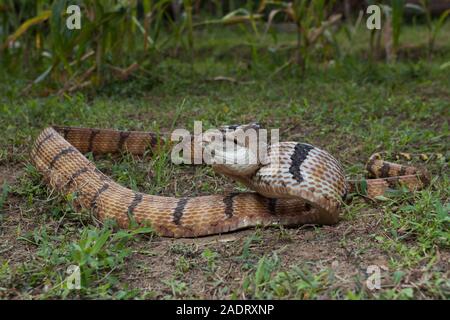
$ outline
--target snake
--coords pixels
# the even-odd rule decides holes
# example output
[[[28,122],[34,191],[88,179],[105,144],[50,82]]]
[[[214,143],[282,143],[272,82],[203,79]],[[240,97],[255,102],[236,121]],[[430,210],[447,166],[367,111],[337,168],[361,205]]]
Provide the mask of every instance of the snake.
[[[99,170],[94,163],[87,158],[86,154],[101,155],[127,152],[133,155],[143,155],[168,142],[168,137],[152,132],[58,126],[50,126],[41,131],[31,148],[31,161],[49,187],[64,195],[72,194],[75,207],[90,210],[99,221],[113,220],[122,228],[129,228],[134,224],[150,226],[161,237],[190,238],[220,234],[251,227],[266,226],[332,225],[339,221],[339,214],[348,196],[356,192],[370,198],[375,198],[394,188],[401,186],[413,191],[423,188],[430,183],[430,176],[426,169],[385,161],[382,153],[376,153],[369,158],[366,168],[371,178],[356,180],[346,179],[342,164],[328,152],[310,144],[290,141],[270,145],[264,162],[243,166],[230,165],[226,163],[212,165],[215,171],[243,184],[252,191],[246,192],[233,192],[191,197],[175,197],[147,194],[124,187]],[[221,130],[228,133],[249,128],[260,130],[262,126],[253,123],[248,125],[222,126]]]

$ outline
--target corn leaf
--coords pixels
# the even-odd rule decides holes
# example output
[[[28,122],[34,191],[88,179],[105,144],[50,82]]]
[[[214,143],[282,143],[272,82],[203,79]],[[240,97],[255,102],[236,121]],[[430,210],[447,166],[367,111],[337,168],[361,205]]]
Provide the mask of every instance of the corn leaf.
[[[37,24],[39,24],[47,20],[51,17],[51,12],[52,11],[48,10],[47,11],[43,11],[40,15],[34,17],[27,20],[23,23],[20,26],[14,33],[9,36],[6,42],[2,47],[2,49],[6,48],[11,42],[15,42],[19,37],[26,33],[29,28]]]

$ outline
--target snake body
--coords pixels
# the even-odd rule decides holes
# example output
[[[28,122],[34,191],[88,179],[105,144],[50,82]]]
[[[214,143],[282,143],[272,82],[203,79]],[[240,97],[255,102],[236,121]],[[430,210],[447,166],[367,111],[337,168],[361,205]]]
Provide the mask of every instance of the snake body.
[[[268,158],[279,156],[279,166],[274,166],[271,161],[251,174],[240,176],[229,174],[232,178],[241,182],[256,192],[228,193],[229,194],[178,198],[144,194],[121,186],[99,170],[83,154],[90,152],[97,154],[116,153],[125,151],[135,155],[142,155],[146,150],[154,148],[162,141],[155,133],[146,132],[67,127],[48,127],[41,132],[36,139],[31,152],[31,158],[34,165],[43,175],[50,186],[62,193],[75,195],[75,204],[92,211],[101,220],[112,219],[125,229],[133,222],[140,224],[150,224],[159,235],[170,237],[195,237],[223,233],[259,225],[275,225],[292,226],[304,224],[335,224],[339,219],[339,210],[347,194],[363,189],[365,194],[371,197],[384,194],[386,190],[402,184],[412,191],[421,188],[429,182],[429,174],[414,167],[385,162],[378,154],[372,155],[367,164],[367,169],[375,178],[362,181],[349,181],[345,179],[343,167],[335,158],[325,151],[308,144],[293,142],[282,142],[275,148],[270,149]]]

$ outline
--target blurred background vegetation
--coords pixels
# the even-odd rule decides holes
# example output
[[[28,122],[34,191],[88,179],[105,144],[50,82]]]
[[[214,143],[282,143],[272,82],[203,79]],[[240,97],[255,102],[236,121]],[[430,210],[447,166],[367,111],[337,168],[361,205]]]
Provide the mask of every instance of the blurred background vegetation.
[[[225,124],[259,122],[269,128],[280,128],[281,141],[301,141],[325,148],[342,162],[349,178],[365,177],[364,162],[375,151],[445,154],[449,159],[450,61],[450,0],[297,0],[293,1],[235,0],[55,0],[0,0],[0,230],[0,298],[154,298],[261,299],[265,298],[302,299],[449,299],[450,291],[449,181],[448,161],[430,161],[424,164],[434,177],[429,188],[416,193],[395,192],[376,201],[357,196],[342,211],[342,220],[336,227],[273,228],[231,235],[222,241],[205,238],[183,243],[146,234],[138,237],[135,231],[111,231],[107,225],[100,227],[94,216],[71,205],[74,195],[57,198],[30,164],[29,149],[38,133],[50,124],[160,132],[170,132],[174,127],[192,129],[194,120],[201,120],[205,129]],[[88,154],[100,170],[127,188],[155,195],[186,197],[242,191],[242,187],[224,179],[206,166],[174,166],[166,149],[138,159],[129,155],[100,158]],[[63,286],[69,265],[80,265],[85,276],[81,290],[69,291]],[[381,290],[369,290],[366,285],[368,264],[384,265]],[[366,9],[369,4],[379,4],[382,30],[368,31]],[[78,3],[81,10],[81,30],[70,30],[66,27],[67,7]],[[100,239],[103,246],[94,252],[91,245]]]
[[[83,0],[35,0],[0,0],[0,64],[3,74],[20,76],[29,80],[24,87],[25,92],[36,90],[41,95],[70,93],[84,88],[99,88],[116,81],[122,82],[134,78],[146,79],[150,82],[159,80],[155,67],[169,59],[179,59],[191,65],[191,72],[196,72],[195,61],[207,57],[214,41],[226,41],[227,34],[232,33],[243,39],[242,46],[238,48],[230,48],[229,56],[244,54],[249,56],[246,62],[248,72],[265,72],[269,76],[288,68],[300,76],[307,76],[319,64],[335,63],[350,55],[376,62],[395,63],[401,54],[418,54],[429,59],[438,53],[435,47],[436,40],[443,28],[450,13],[450,1],[418,0],[414,1],[400,0],[370,1],[334,0],[257,1],[241,0]],[[402,42],[402,28],[405,24],[418,25],[427,29],[426,45],[419,48],[412,48]],[[366,28],[367,13],[366,9],[369,4],[379,4],[382,15],[382,29],[370,31]],[[70,30],[66,27],[67,7],[74,4],[81,6],[81,30]],[[363,43],[357,33],[362,30],[371,34]],[[264,70],[259,69],[260,61],[264,61]],[[217,80],[233,80],[224,77]],[[222,53],[224,60],[228,53]],[[443,68],[449,67],[445,62]]]

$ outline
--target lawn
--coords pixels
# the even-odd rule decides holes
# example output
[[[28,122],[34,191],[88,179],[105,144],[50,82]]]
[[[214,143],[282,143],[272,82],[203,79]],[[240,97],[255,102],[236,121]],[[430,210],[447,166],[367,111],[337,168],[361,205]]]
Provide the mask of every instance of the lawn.
[[[156,58],[147,77],[136,77],[124,82],[113,82],[102,88],[77,91],[70,94],[42,96],[43,85],[24,92],[26,76],[0,75],[0,222],[0,299],[119,298],[296,299],[446,299],[450,297],[449,264],[450,260],[449,209],[450,184],[446,160],[422,163],[433,175],[431,185],[422,191],[409,193],[400,190],[385,198],[374,200],[355,195],[341,212],[341,221],[335,226],[301,226],[294,228],[260,228],[195,239],[173,239],[157,237],[150,229],[120,230],[110,224],[101,224],[88,212],[75,210],[70,199],[49,190],[31,164],[29,156],[30,147],[40,130],[52,124],[165,132],[178,128],[193,129],[194,120],[202,120],[204,127],[258,121],[268,128],[279,128],[282,142],[292,140],[310,143],[327,150],[342,162],[349,177],[363,177],[365,162],[372,153],[383,150],[419,153],[441,153],[449,157],[450,68],[444,66],[450,59],[450,28],[448,24],[437,40],[437,51],[431,59],[423,56],[424,27],[412,27],[403,34],[409,48],[402,48],[397,63],[369,62],[363,54],[345,56],[341,59],[311,65],[304,76],[299,76],[295,66],[285,66],[286,50],[254,46],[235,29],[219,30],[199,35],[193,64],[181,52],[171,51],[162,59]],[[98,167],[124,186],[147,193],[170,196],[193,196],[244,190],[242,186],[235,184],[204,166],[174,166],[163,152],[152,157],[134,158],[130,156],[94,158]],[[82,289],[70,291],[64,283],[71,265],[80,266],[82,273]],[[378,266],[381,274],[381,288],[371,290],[367,285],[367,268],[372,265]],[[367,45],[367,34],[360,34],[351,50],[359,52]],[[286,34],[277,44],[294,40],[296,34]]]

